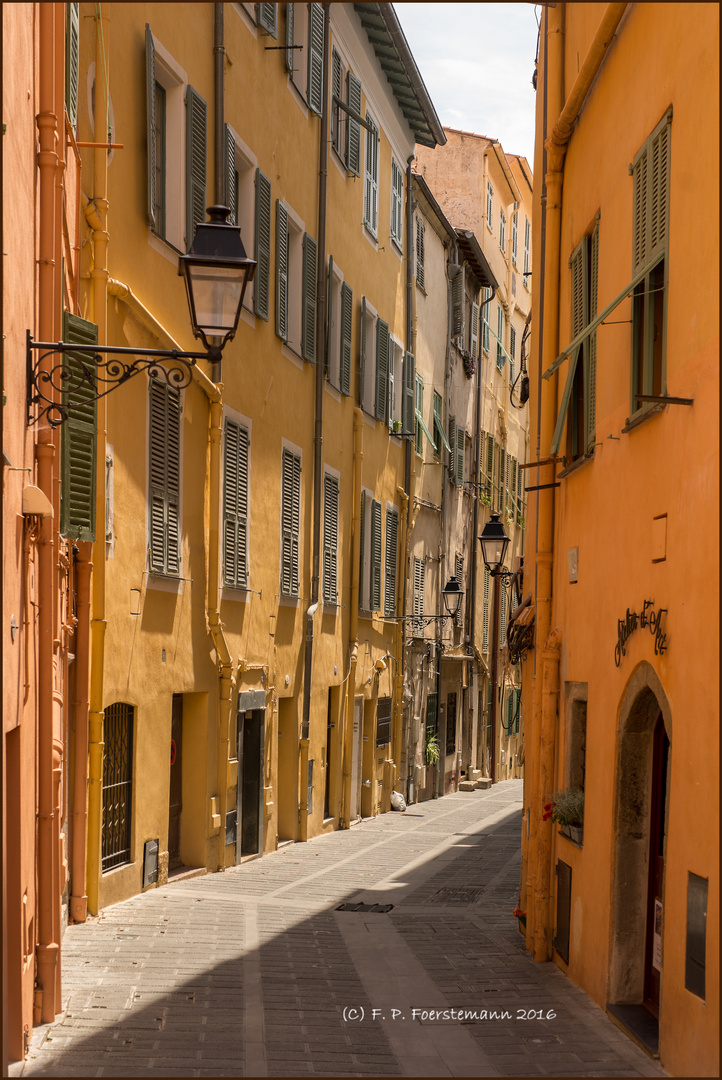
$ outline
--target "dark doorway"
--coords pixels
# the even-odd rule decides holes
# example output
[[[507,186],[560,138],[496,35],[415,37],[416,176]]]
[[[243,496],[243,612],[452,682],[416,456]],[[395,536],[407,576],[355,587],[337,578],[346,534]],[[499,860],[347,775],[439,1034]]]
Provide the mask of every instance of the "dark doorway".
[[[647,912],[644,991],[643,1004],[658,1019],[659,1012],[662,952],[663,898],[664,870],[664,853],[666,826],[666,787],[669,750],[669,741],[666,735],[663,719],[660,711],[654,731],[653,744],[650,834],[649,882]]]
[[[174,694],[172,700],[172,725],[170,755],[170,788],[168,837],[169,871],[176,869],[182,865],[180,853],[180,829],[182,805],[182,727],[183,697],[179,694]]]
[[[328,693],[327,718],[326,745],[324,759],[325,776],[324,795],[324,818],[328,819],[331,815],[330,811],[331,801],[331,745],[334,727],[332,720],[332,708],[333,688],[329,686]]]
[[[238,768],[236,858],[259,854],[262,850],[263,807],[264,723],[264,710],[252,710],[238,716],[237,735],[237,746]]]

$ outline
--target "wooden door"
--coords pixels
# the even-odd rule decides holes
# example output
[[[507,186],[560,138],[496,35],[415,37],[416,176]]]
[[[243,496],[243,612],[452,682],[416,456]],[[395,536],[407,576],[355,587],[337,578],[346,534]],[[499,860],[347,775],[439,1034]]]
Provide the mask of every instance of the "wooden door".
[[[168,867],[169,871],[182,865],[180,854],[180,833],[182,801],[182,695],[174,693],[172,701],[172,725],[170,755],[170,786],[169,809],[168,844],[169,862]]]
[[[669,744],[660,712],[655,728],[653,743],[650,838],[649,880],[645,960],[644,1005],[656,1018],[659,1013],[660,991],[662,967],[662,951],[664,852],[666,827],[666,797]]]

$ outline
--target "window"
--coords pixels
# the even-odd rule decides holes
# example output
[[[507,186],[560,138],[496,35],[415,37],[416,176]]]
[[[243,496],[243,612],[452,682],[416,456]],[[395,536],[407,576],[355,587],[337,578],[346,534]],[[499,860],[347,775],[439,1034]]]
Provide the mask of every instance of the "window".
[[[408,351],[404,353],[403,374],[402,430],[405,435],[410,436],[415,430],[415,356]]]
[[[417,455],[422,456],[423,452],[422,424],[423,422],[423,396],[424,384],[422,376],[417,373],[416,378],[415,403],[415,449]]]
[[[633,164],[633,271],[635,275],[646,268],[646,273],[634,290],[632,314],[632,398],[629,415],[640,415],[652,407],[652,403],[640,402],[635,395],[660,395],[666,393],[666,308],[668,261],[670,159],[671,147],[671,113],[663,118],[638,153]]]
[[[339,157],[344,158],[344,151],[342,139],[342,133],[344,129],[344,119],[346,115],[341,109],[338,104],[333,101],[334,96],[342,99],[344,65],[338,52],[334,47],[332,54],[331,92],[332,98],[330,106],[331,120],[331,144],[333,149]]]
[[[316,338],[316,269],[317,247],[315,240],[303,231],[302,225],[296,217],[281,201],[276,201],[276,334],[298,355],[311,362],[315,362]]]
[[[379,318],[368,303],[365,297],[362,297],[361,308],[360,334],[359,391],[359,404],[364,411],[378,419],[388,422],[389,356],[390,340],[388,324]]]
[[[361,533],[359,599],[359,609],[363,611],[379,611],[381,607],[381,566],[382,544],[381,522],[382,514],[381,504],[363,489],[361,500],[361,513],[360,517]]]
[[[397,564],[398,528],[399,519],[398,510],[387,505],[386,515],[384,575],[384,615],[388,618],[394,617],[396,610],[396,586]]]
[[[270,295],[271,206],[271,181],[257,168],[255,172],[255,203],[254,256],[258,265],[254,279],[253,299],[254,313],[268,322],[269,317]]]
[[[516,332],[514,327],[510,325],[510,342],[509,346],[510,368],[510,382],[514,384],[514,379],[516,344]]]
[[[489,605],[490,583],[490,572],[488,567],[484,566],[483,593],[483,609],[482,632],[482,651],[487,654],[489,646]]]
[[[392,160],[391,207],[391,239],[401,251],[403,245],[403,172],[396,162]]]
[[[334,265],[333,259],[329,257],[328,293],[329,297],[327,310],[328,324],[327,338],[328,342],[327,369],[326,375],[331,385],[346,395],[350,394],[352,312],[353,308],[353,291],[342,279],[340,272]]]
[[[76,387],[62,392],[62,405],[72,406],[62,427],[61,446],[61,483],[60,532],[62,536],[78,540],[95,541],[96,505],[96,454],[97,440],[96,427],[97,405],[92,388],[82,377],[82,364],[92,368],[93,362],[87,353],[63,355],[63,375],[69,375],[68,387]],[[65,311],[63,318],[63,337],[66,342],[85,345],[93,345],[98,343],[98,326]]]
[[[525,287],[529,287],[528,277],[526,276],[531,272],[530,253],[531,227],[529,219],[525,216],[524,251],[524,260],[523,265],[524,283]]]
[[[487,181],[487,207],[486,211],[487,225],[490,231],[493,231],[493,188],[490,181]]]
[[[500,616],[499,635],[498,648],[503,650],[506,640],[506,627],[507,605],[507,589],[501,585],[500,590]]]
[[[446,723],[446,734],[445,755],[455,754],[456,748],[457,704],[457,694],[454,692],[448,694],[447,698]]]
[[[506,253],[506,217],[504,211],[500,209],[500,222],[499,241],[501,249],[504,254]]]
[[[298,598],[300,590],[299,572],[300,560],[300,505],[301,483],[301,458],[284,447],[282,457],[281,512],[281,595]]]
[[[452,416],[449,421],[449,478],[451,483],[459,486],[463,486],[465,475],[465,463],[466,433],[464,428],[456,425],[456,419]]]
[[[65,69],[66,75],[65,102],[68,119],[75,132],[77,128],[78,89],[79,57],[79,2],[71,2],[66,4],[66,48]]]
[[[364,201],[364,217],[363,224],[376,239],[378,235],[378,179],[379,157],[379,139],[378,128],[367,111],[365,119],[367,124],[371,125],[372,130],[366,129],[365,178]]]
[[[118,702],[105,708],[103,718],[103,775],[102,798],[102,873],[131,861],[131,835],[133,748],[134,706]]]
[[[464,559],[463,554],[456,553],[455,558],[455,577],[463,590],[464,582]],[[464,619],[463,602],[463,597],[462,597],[455,619],[455,626],[459,628],[463,626]]]
[[[257,166],[255,157],[230,126],[225,125],[226,160],[225,164],[226,204],[232,210],[228,220],[240,226],[244,245],[248,254],[252,253],[258,265],[251,290],[247,290],[244,300],[244,307],[267,321],[269,316],[271,222],[271,188],[270,181]]]
[[[504,513],[505,493],[506,463],[506,452],[505,448],[501,446],[496,446],[496,455],[497,467],[495,470],[495,510],[500,514]]]
[[[518,210],[515,210],[512,217],[512,257],[513,265],[517,268],[518,242]]]
[[[492,293],[491,287],[482,289],[482,344],[483,350],[488,354],[490,350],[490,321],[489,312]]]
[[[439,433],[443,431],[442,408],[442,396],[436,391],[434,391],[433,402],[433,418],[435,441],[434,456],[440,458],[442,441]]]
[[[149,541],[151,573],[177,577],[180,571],[179,531],[180,527],[180,426],[181,406],[179,390],[152,376],[149,380],[149,462],[150,534]]]
[[[505,357],[504,356],[503,340],[504,334],[504,313],[501,304],[497,304],[497,331],[496,335],[497,339],[496,348],[496,362],[497,370],[501,371],[503,367]]]
[[[465,275],[463,266],[457,266],[450,268],[454,275],[451,283],[452,302],[452,339],[459,348],[463,348],[465,343]]]
[[[423,622],[424,608],[425,566],[425,562],[423,558],[414,557],[413,562],[413,607],[412,632],[415,636],[423,636],[424,628]]]
[[[311,110],[320,116],[322,109],[323,71],[324,14],[323,5],[316,3],[304,4],[298,3],[288,3],[286,7],[286,65],[291,81]],[[301,45],[301,49],[292,47]]]
[[[248,586],[248,528],[249,442],[248,430],[230,418],[226,418],[224,428],[223,489],[223,579],[226,586],[244,589]]]
[[[438,697],[436,693],[429,693],[427,697],[426,722],[426,737],[438,734],[438,710],[437,705],[438,701]]]
[[[389,745],[391,741],[391,733],[392,701],[391,697],[379,697],[377,703],[377,729],[376,746],[382,746]]]
[[[479,347],[479,305],[475,302],[471,302],[471,308],[469,346],[469,350],[475,361],[478,357]]]
[[[424,233],[425,229],[423,221],[417,215],[416,222],[416,258],[415,262],[416,270],[416,284],[423,290],[425,290],[425,284],[424,261],[425,256],[424,247]]]
[[[339,480],[326,472],[324,479],[323,532],[323,602],[329,604],[336,604],[338,600],[338,522]]]
[[[388,397],[389,427],[398,431],[402,431],[403,375],[403,349],[401,343],[396,339],[389,337],[389,380]]]
[[[486,498],[487,506],[491,504],[494,479],[495,442],[494,437],[491,433],[486,433],[486,439],[485,452],[483,453],[482,470],[483,474],[482,491]],[[482,447],[485,441],[482,438]]]

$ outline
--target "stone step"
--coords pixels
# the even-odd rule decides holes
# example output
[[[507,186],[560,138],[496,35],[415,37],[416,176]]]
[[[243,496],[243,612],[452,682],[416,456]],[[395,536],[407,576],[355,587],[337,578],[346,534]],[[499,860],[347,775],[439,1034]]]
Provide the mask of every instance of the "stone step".
[[[487,789],[492,786],[492,782],[491,778],[481,778],[476,781],[474,786],[479,789]]]

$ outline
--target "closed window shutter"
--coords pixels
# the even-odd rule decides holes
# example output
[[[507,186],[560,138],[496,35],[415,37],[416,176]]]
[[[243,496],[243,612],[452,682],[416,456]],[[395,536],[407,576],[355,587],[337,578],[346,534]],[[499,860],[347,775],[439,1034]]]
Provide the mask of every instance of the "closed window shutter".
[[[361,303],[360,337],[359,372],[359,379],[358,400],[361,408],[365,409],[365,375],[366,353],[366,298],[362,296]]]
[[[398,511],[391,509],[387,509],[386,518],[386,532],[384,574],[384,616],[391,617],[395,616],[396,594],[396,578],[398,531]]]
[[[486,438],[486,466],[485,493],[488,497],[491,504],[493,489],[494,448],[495,449],[494,437],[491,433],[487,433]]]
[[[670,147],[671,137],[669,117],[665,119],[649,139],[649,194],[648,201],[650,217],[649,237],[650,241],[649,257],[652,258],[666,250],[668,237]]]
[[[256,3],[258,25],[268,34],[274,38],[277,38],[277,9],[278,5],[274,3]]]
[[[633,271],[640,269],[646,264],[648,257],[649,243],[648,234],[648,181],[647,177],[648,163],[648,152],[646,142],[633,164]]]
[[[288,339],[288,251],[289,247],[288,220],[287,212],[281,201],[277,199],[276,204],[276,333],[285,343]]]
[[[318,3],[310,3],[309,8],[309,41],[308,64],[308,86],[307,97],[309,108],[319,116],[322,111],[323,72],[324,58],[324,11],[322,5]]]
[[[303,241],[302,300],[302,355],[304,360],[315,362],[316,338],[317,263],[317,247],[316,242],[309,234],[304,234]]]
[[[79,3],[71,2],[66,4],[66,78],[65,101],[68,118],[73,129],[75,132],[77,125],[79,55]]]
[[[452,284],[452,305],[453,309],[452,320],[452,337],[457,340],[460,346],[463,346],[465,324],[465,308],[464,267],[456,267],[456,272]]]
[[[156,91],[155,64],[155,52],[153,39],[149,24],[145,25],[146,59],[146,121],[147,143],[147,213],[148,221],[152,228],[157,228],[155,211],[156,203],[156,173],[155,169],[157,153],[156,142],[156,118],[155,113]]]
[[[371,561],[370,584],[370,607],[374,612],[381,609],[381,570],[382,548],[382,511],[380,502],[372,499],[371,510]]]
[[[412,632],[419,637],[423,634],[424,596],[425,584],[425,561],[415,556],[414,561],[414,587]]]
[[[503,515],[504,509],[506,473],[506,452],[504,447],[499,447],[499,468],[497,482],[497,512]]]
[[[476,358],[478,354],[479,322],[479,305],[472,301],[471,310],[470,348],[471,356]]]
[[[512,689],[508,689],[506,693],[506,731],[507,735],[511,735],[512,731],[513,717],[513,703],[514,695]]]
[[[484,298],[485,302],[483,307],[482,324],[482,342],[483,350],[488,353],[490,349],[490,332],[489,311],[490,305],[491,289],[484,289]]]
[[[357,176],[360,176],[361,128],[358,122],[349,116],[347,122],[346,168]],[[361,114],[362,100],[362,91],[361,82],[350,70],[347,74],[347,102],[350,108],[359,115]]]
[[[286,3],[286,38],[285,61],[286,70],[290,73],[293,79],[294,63],[294,50],[292,46],[294,45],[294,3]]]
[[[375,415],[377,419],[387,420],[388,385],[389,377],[389,325],[379,319],[377,323],[376,338],[376,386]]]
[[[341,287],[341,319],[340,342],[340,370],[341,392],[350,396],[351,354],[352,346],[352,328],[353,290],[344,282]]]
[[[404,355],[403,366],[403,405],[402,428],[404,434],[409,435],[413,434],[415,429],[415,358],[413,353],[406,351]]]
[[[530,235],[531,225],[529,219],[525,217],[525,230],[524,253],[524,267],[523,272],[526,276],[530,270]]]
[[[489,642],[489,610],[490,572],[487,566],[484,567],[483,591],[483,610],[482,633],[482,652],[488,652]]]
[[[569,261],[571,272],[572,306],[572,338],[576,337],[588,323],[588,251],[589,237],[584,236],[575,249]],[[588,373],[588,351],[589,339],[587,338],[574,351],[570,358],[569,366],[551,446],[551,452],[556,453],[559,447],[572,393],[577,363],[581,357],[586,376]]]
[[[509,351],[512,362],[516,359],[515,358],[516,333],[515,329],[512,325],[510,328],[510,346]]]
[[[449,456],[449,479],[452,484],[456,484],[456,423],[454,415],[449,417],[449,443],[450,447]]]
[[[394,160],[392,163],[392,199],[391,232],[392,236],[400,246],[402,245],[403,229],[403,173]]]
[[[150,409],[150,558],[151,572],[176,576],[180,569],[179,546],[180,450],[180,392],[156,377],[149,380]]]
[[[338,519],[339,485],[336,478],[326,474],[324,478],[323,540],[323,602],[335,604],[338,598]]]
[[[510,506],[510,484],[511,462],[511,456],[507,453],[505,456],[505,500],[504,507],[506,511]]]
[[[332,95],[340,99],[342,94],[342,64],[341,59],[337,51],[333,48],[332,55],[332,65],[331,88]],[[341,152],[341,119],[342,113],[339,105],[332,100],[331,106],[332,126],[332,146],[339,155]]]
[[[586,451],[590,455],[594,450],[596,423],[596,375],[597,335],[596,330],[589,336],[589,376],[586,387],[587,406],[586,415],[586,437],[585,441]],[[589,322],[593,321],[597,314],[598,292],[598,262],[599,240],[599,224],[597,223],[593,231],[591,238],[589,295]]]
[[[235,140],[229,126],[224,124],[225,151],[225,189],[226,205],[230,211],[228,219],[230,224],[237,225],[238,196],[237,185],[237,175],[235,165]]]
[[[455,482],[458,486],[463,486],[465,478],[465,447],[466,433],[464,428],[457,426],[455,434],[456,440]]]
[[[510,499],[509,504],[509,508],[514,519],[516,515],[516,506],[517,474],[517,461],[515,458],[511,458],[510,477],[510,489],[509,493]]]
[[[195,234],[196,226],[206,219],[206,141],[207,109],[205,100],[189,85],[186,94],[186,247],[190,250]]]
[[[223,535],[224,581],[229,587],[246,588],[248,580],[248,431],[228,418],[225,423],[223,491]]]
[[[300,493],[301,459],[288,450],[284,448],[282,466],[282,487],[281,510],[282,544],[281,591],[285,595],[298,597],[299,593],[299,556],[300,534]]]
[[[500,371],[503,366],[504,360],[503,340],[504,326],[504,316],[502,307],[499,303],[497,306],[497,332],[496,359],[497,367]]]
[[[364,205],[364,223],[375,237],[377,235],[378,217],[378,130],[367,112],[366,121],[372,125],[373,130],[366,130],[366,159]]]
[[[518,734],[519,732],[522,708],[521,693],[521,689],[517,688],[515,691],[514,722],[514,734]]]
[[[464,577],[464,555],[456,553],[455,558],[455,578],[463,589]],[[457,627],[462,627],[464,619],[463,604],[463,596],[454,620]]]
[[[518,242],[518,211],[515,211],[512,218],[512,258],[514,266],[517,266]]]
[[[423,289],[425,288],[425,256],[424,233],[424,225],[421,219],[417,216],[416,223],[416,280],[418,285]]]
[[[360,611],[365,609],[366,588],[365,547],[366,499],[366,493],[362,489],[361,496],[360,518],[359,522],[360,534],[359,596],[358,601]]]
[[[95,541],[96,479],[97,419],[97,405],[93,388],[83,377],[83,367],[95,375],[95,358],[87,353],[65,353],[63,359],[64,383],[70,388],[62,392],[62,404],[69,408],[67,419],[62,427],[61,446],[61,483],[60,532],[62,536],[78,540]],[[98,329],[96,325],[65,311],[63,315],[63,338],[66,342],[85,345],[98,344]]]
[[[441,455],[442,437],[446,435],[443,429],[442,410],[442,400],[441,396],[438,392],[434,391],[433,404],[433,423],[435,437],[436,435],[434,453],[435,457],[440,458]]]
[[[498,649],[502,649],[505,643],[506,638],[507,590],[502,586],[500,589],[500,618],[499,641]]]
[[[257,263],[257,269],[254,278],[254,311],[257,316],[268,321],[269,315],[271,236],[271,182],[257,167],[255,179],[255,221],[254,256]]]

